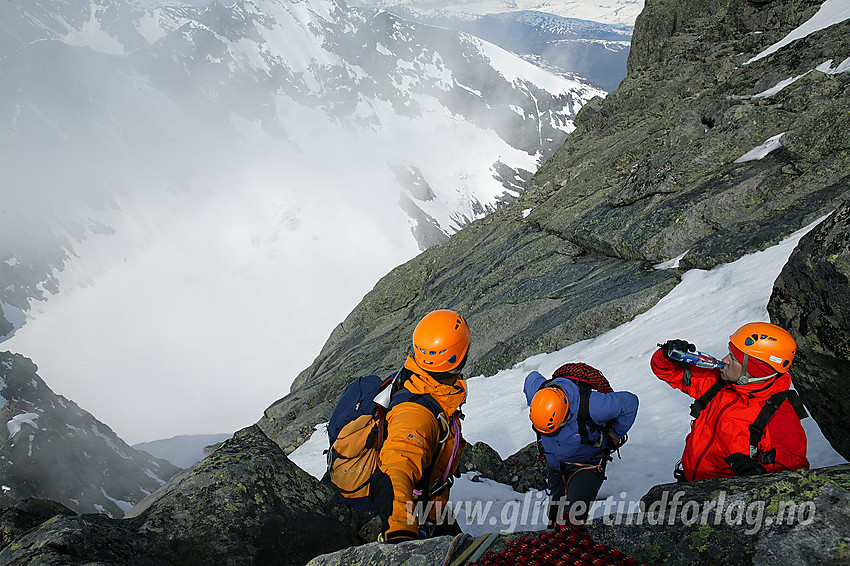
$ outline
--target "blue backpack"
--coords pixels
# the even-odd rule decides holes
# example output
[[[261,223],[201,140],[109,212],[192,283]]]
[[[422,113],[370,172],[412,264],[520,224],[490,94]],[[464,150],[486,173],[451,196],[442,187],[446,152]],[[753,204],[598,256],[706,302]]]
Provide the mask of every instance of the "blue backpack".
[[[328,425],[328,432],[330,447],[328,453],[328,474],[341,499],[354,508],[365,510],[374,510],[378,503],[374,498],[373,479],[378,468],[379,454],[387,433],[387,414],[395,406],[404,402],[416,402],[431,410],[439,424],[443,414],[441,406],[428,394],[415,394],[402,386],[409,373],[405,369],[385,379],[375,375],[369,375],[358,378],[345,389],[339,400]],[[381,393],[385,406],[375,402],[375,398]]]

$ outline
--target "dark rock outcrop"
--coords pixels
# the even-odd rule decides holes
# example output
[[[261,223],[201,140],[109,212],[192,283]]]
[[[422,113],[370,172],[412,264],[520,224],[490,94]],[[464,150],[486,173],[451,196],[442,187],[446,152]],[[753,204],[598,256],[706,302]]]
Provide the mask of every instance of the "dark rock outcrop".
[[[4,314],[2,310],[0,310],[0,337],[4,337],[10,333],[14,330],[13,324],[6,319]]]
[[[540,491],[547,489],[547,477],[546,464],[540,461],[537,443],[532,443],[505,459],[504,463],[510,477],[509,483],[516,491],[524,493],[532,489]]]
[[[370,565],[393,566],[432,566],[442,564],[450,547],[452,537],[446,536],[392,545],[375,542],[315,557],[306,566],[365,566]]]
[[[532,443],[507,458],[503,461],[495,450],[482,441],[466,447],[459,463],[460,472],[475,472],[479,475],[510,486],[517,492],[524,493],[532,489],[541,491],[547,489],[545,464],[539,460],[538,451],[536,443]]]
[[[41,522],[40,526],[17,538],[0,553],[0,563],[11,565],[40,563],[69,564],[100,562],[116,565],[199,565],[217,564],[240,565],[302,565],[316,555],[342,549],[360,542],[355,533],[359,523],[349,508],[334,502],[331,491],[288,460],[279,447],[254,426],[238,432],[214,453],[193,468],[173,478],[167,485],[144,501],[122,520],[114,520],[102,515],[69,515],[56,511],[53,518]],[[1,526],[12,511],[7,511],[0,519]],[[33,521],[33,512],[24,518]]]
[[[825,61],[842,62],[850,45],[850,20],[827,27],[758,60],[751,60],[817,13],[821,0],[754,2],[747,0],[649,0],[635,27],[627,77],[612,95],[586,103],[577,117],[575,130],[560,149],[538,170],[517,202],[465,228],[445,244],[430,249],[386,275],[332,334],[314,363],[296,378],[290,394],[267,409],[259,425],[288,451],[312,434],[314,425],[328,418],[339,393],[354,377],[368,373],[389,374],[403,363],[416,321],[433,308],[454,308],[466,316],[474,332],[468,369],[471,375],[494,373],[535,353],[555,350],[613,328],[649,308],[676,283],[676,273],[653,271],[649,265],[683,255],[682,268],[709,268],[773,244],[827,212],[850,195],[850,137],[842,134],[850,129],[850,74],[816,71]],[[778,135],[782,145],[761,159],[739,161],[747,153]],[[803,76],[775,93],[767,92],[786,78]]]
[[[11,506],[22,499],[39,498],[57,501],[78,512],[103,513],[118,518],[177,473],[180,469],[170,463],[127,445],[107,426],[69,400],[54,393],[37,373],[38,368],[32,361],[18,354],[0,351],[0,421],[7,425],[0,430],[4,442],[0,448],[0,506]]]
[[[47,520],[57,516],[75,516],[75,512],[59,503],[49,500],[44,500],[28,498],[17,502],[14,506],[0,509],[0,548],[4,548],[29,531],[39,526]]]
[[[479,441],[471,445],[466,446],[459,462],[459,471],[463,472],[478,472],[479,474],[499,482],[506,483],[510,479],[509,473],[497,451],[484,442]]]
[[[847,433],[850,416],[850,398],[848,392],[850,369],[850,204],[845,203],[815,229],[803,237],[775,283],[768,309],[773,322],[789,330],[797,343],[797,352],[791,371],[796,389],[832,446],[845,458],[850,459],[850,437]]]
[[[614,514],[587,524],[596,542],[617,548],[648,564],[658,564],[738,566],[763,565],[847,564],[850,557],[850,465],[740,478],[712,479],[688,483],[655,486],[641,501],[645,514]]]
[[[237,433],[198,465],[173,479],[162,489],[137,506],[127,517],[140,519],[139,531],[162,532],[168,541],[194,556],[197,564],[230,563],[302,564],[319,553],[346,547],[360,542],[356,537],[357,520],[351,509],[335,501],[332,491],[288,460],[279,448],[256,427],[250,427]]]

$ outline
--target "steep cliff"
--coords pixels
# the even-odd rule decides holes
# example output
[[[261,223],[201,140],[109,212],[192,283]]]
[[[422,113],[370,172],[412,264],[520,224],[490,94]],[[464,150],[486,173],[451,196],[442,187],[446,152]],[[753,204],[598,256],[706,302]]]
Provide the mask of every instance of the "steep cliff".
[[[468,374],[492,374],[538,352],[551,351],[604,332],[648,309],[678,281],[675,271],[653,269],[651,265],[683,255],[681,268],[708,268],[768,246],[829,211],[850,194],[848,159],[850,120],[850,73],[839,71],[850,46],[850,20],[832,25],[770,52],[766,51],[816,14],[822,4],[816,0],[753,2],[745,0],[649,0],[635,27],[627,77],[613,94],[586,104],[577,117],[576,130],[529,182],[522,197],[510,206],[479,221],[386,275],[332,334],[314,363],[296,378],[290,394],[267,409],[259,425],[286,450],[294,449],[328,415],[344,385],[357,375],[374,372],[388,374],[403,362],[415,322],[433,308],[454,308],[465,315],[473,330]]]
[[[850,400],[847,395],[850,360],[850,204],[845,203],[820,225],[802,239],[777,280],[768,307],[773,322],[787,328],[797,341],[797,351],[792,370],[795,387],[819,424],[822,431],[833,447],[846,458],[850,459],[850,439],[847,434],[847,424],[850,419]]]

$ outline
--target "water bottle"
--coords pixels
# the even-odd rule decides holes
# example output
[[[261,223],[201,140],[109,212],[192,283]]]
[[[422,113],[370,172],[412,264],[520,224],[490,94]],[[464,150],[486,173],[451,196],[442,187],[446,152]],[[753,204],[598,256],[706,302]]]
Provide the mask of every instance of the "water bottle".
[[[700,352],[689,352],[676,349],[670,349],[668,353],[668,358],[674,361],[683,362],[703,368],[714,369],[723,369],[727,364],[710,355]],[[662,347],[662,344],[657,345]]]

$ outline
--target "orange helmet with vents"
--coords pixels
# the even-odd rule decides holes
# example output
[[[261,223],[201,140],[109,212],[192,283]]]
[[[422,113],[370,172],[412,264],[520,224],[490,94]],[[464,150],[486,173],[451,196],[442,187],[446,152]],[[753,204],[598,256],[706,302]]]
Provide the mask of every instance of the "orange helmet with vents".
[[[569,419],[569,402],[565,393],[559,387],[545,387],[537,392],[532,399],[530,406],[530,418],[534,429],[544,434],[553,433],[562,427]]]
[[[414,331],[413,336],[414,359],[422,368],[432,372],[450,372],[459,367],[464,360],[470,344],[471,336],[470,328],[462,316],[451,310],[436,310],[428,314],[419,322]]]
[[[796,351],[796,342],[789,332],[774,324],[763,322],[752,322],[740,327],[730,338],[731,344],[750,357],[757,359],[767,364],[779,373],[787,372],[793,361]]]

